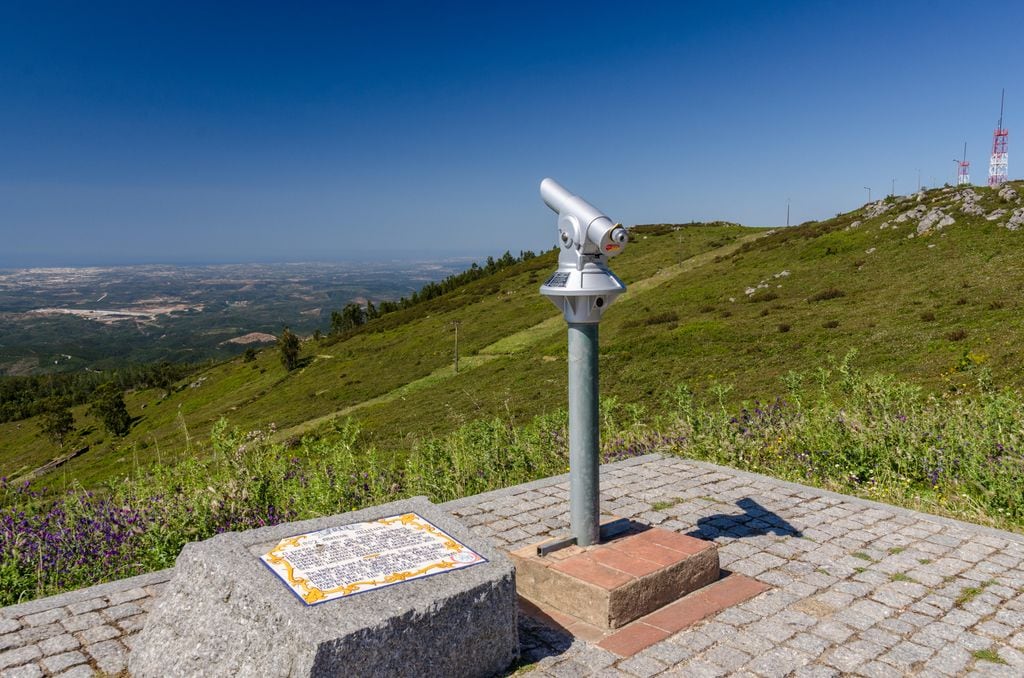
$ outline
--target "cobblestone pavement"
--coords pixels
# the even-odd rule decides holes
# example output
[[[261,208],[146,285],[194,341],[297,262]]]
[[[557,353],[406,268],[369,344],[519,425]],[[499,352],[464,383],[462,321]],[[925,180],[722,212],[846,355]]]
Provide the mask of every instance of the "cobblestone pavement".
[[[773,589],[624,659],[526,619],[521,620],[521,648],[531,676],[807,676],[1024,676],[1024,536],[934,517],[689,460],[651,455],[602,467],[602,509],[609,512],[717,542],[723,567],[770,584]],[[0,609],[0,676],[87,676],[122,673],[136,632],[142,627],[148,607],[172,574],[170,570]],[[563,476],[450,502],[445,507],[497,546],[511,550],[567,529],[567,478]]]

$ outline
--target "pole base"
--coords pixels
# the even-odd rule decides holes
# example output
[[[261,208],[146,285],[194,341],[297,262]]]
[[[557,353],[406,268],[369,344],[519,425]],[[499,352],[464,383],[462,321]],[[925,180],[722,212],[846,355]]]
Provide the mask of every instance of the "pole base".
[[[718,552],[714,543],[690,537],[663,528],[652,528],[628,521],[620,521],[628,525],[628,529],[600,544],[588,547],[564,546],[543,556],[538,554],[545,544],[529,546],[510,553],[516,568],[517,593],[539,607],[555,609],[601,629],[615,629],[646,615],[687,594],[717,581],[720,575]]]

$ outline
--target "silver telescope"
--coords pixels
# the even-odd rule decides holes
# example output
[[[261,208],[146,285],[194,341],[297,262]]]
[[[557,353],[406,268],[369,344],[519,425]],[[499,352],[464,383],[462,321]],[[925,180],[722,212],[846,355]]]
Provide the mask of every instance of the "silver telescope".
[[[544,178],[540,186],[541,200],[558,215],[556,227],[560,247],[557,270],[541,285],[539,292],[561,310],[568,325],[569,453],[570,461],[570,523],[572,536],[543,546],[548,551],[573,544],[583,547],[598,543],[601,538],[599,499],[599,442],[598,328],[603,313],[627,287],[608,268],[605,260],[620,253],[628,241],[627,231],[585,200],[571,193],[551,178]]]
[[[620,224],[616,224],[599,210],[582,198],[573,194],[553,179],[546,178],[541,181],[540,190],[541,196],[546,205],[559,215],[558,224],[560,241],[563,247],[576,246],[585,254],[600,254],[609,258],[619,254],[628,240],[627,232]]]

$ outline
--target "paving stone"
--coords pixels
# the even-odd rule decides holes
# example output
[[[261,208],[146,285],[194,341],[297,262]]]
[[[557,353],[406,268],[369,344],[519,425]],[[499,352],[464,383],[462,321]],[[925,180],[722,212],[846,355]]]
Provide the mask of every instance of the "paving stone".
[[[975,630],[979,633],[998,639],[1002,639],[1007,637],[1015,630],[1005,625],[993,620],[989,620],[976,626]]]
[[[726,640],[726,644],[752,655],[756,655],[766,652],[774,646],[773,642],[754,631],[742,630],[738,630],[735,634]]]
[[[25,664],[42,656],[42,654],[37,645],[28,645],[0,653],[0,669],[4,669]]]
[[[2,652],[14,648],[20,647],[26,644],[20,633],[15,632],[15,633],[6,634],[0,637],[0,652]]]
[[[867,678],[891,678],[893,675],[893,667],[882,662],[875,660],[857,668],[855,675],[859,676],[863,676]]]
[[[888,652],[881,656],[882,660],[900,669],[906,669],[918,662],[922,662],[928,660],[934,653],[933,649],[907,641],[903,641]]]
[[[835,621],[828,621],[817,625],[811,629],[812,633],[835,643],[842,643],[855,633],[854,629],[841,622]]]
[[[123,603],[140,600],[148,596],[148,593],[142,588],[137,587],[113,593],[108,596],[108,601],[110,606],[115,606]]]
[[[39,664],[31,663],[0,671],[0,678],[41,678],[45,675]]]
[[[733,647],[722,645],[717,645],[705,653],[703,659],[729,672],[733,672],[737,670],[751,659],[751,655],[744,652]]]
[[[36,643],[61,634],[66,632],[60,624],[55,623],[43,626],[33,627],[23,627],[17,634],[20,639],[22,645]]]
[[[70,632],[75,632],[98,626],[103,625],[105,621],[98,612],[88,612],[66,618],[61,621],[63,628]]]
[[[21,620],[26,626],[42,626],[51,624],[60,620],[68,615],[67,609],[59,607],[22,617]]]
[[[815,659],[833,644],[829,641],[812,633],[800,633],[789,640],[786,644],[791,647]]]
[[[672,666],[680,663],[693,657],[695,653],[691,650],[677,643],[667,642],[662,642],[654,645],[647,649],[642,651],[639,655],[646,655],[654,658],[668,666]]]
[[[883,647],[869,641],[860,640],[843,644],[826,653],[823,660],[826,664],[847,673],[851,672],[871,662],[881,654]]]
[[[872,642],[886,649],[893,647],[900,642],[901,638],[894,634],[877,627],[874,627],[861,633],[861,638]]]
[[[88,664],[82,664],[69,669],[57,675],[57,678],[94,678],[95,674],[94,670]]]
[[[746,667],[755,673],[766,678],[781,678],[790,674],[798,668],[807,664],[811,658],[807,655],[786,647],[777,647],[753,659]]]
[[[81,644],[71,634],[64,634],[41,641],[37,644],[44,656],[52,655],[70,651],[78,648]]]
[[[46,657],[41,662],[42,666],[49,672],[55,674],[59,673],[73,666],[86,663],[87,659],[80,651],[72,651]]]
[[[939,650],[925,665],[925,670],[932,671],[943,675],[956,676],[960,674],[970,662],[972,658],[971,654],[963,648],[956,645],[947,645]]]
[[[70,615],[78,615],[97,610],[107,607],[107,602],[104,598],[96,597],[70,604],[66,607]]]
[[[121,619],[116,622],[117,627],[121,629],[126,634],[132,634],[141,631],[144,625],[146,616],[145,614],[140,614],[134,616]]]
[[[102,625],[89,628],[79,633],[79,639],[86,644],[92,644],[119,637],[122,633],[111,625]]]
[[[12,633],[20,629],[22,625],[19,620],[0,617],[0,636],[5,634]]]
[[[617,668],[639,678],[648,678],[662,672],[666,669],[666,664],[651,657],[638,655],[619,662]]]
[[[100,670],[108,674],[115,675],[126,669],[128,653],[124,646],[116,640],[109,640],[86,646],[86,651],[93,659]]]

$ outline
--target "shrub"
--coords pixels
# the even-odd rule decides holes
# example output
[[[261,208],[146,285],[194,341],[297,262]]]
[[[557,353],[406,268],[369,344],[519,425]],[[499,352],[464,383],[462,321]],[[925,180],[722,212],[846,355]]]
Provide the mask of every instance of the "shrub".
[[[956,328],[958,329],[953,330],[946,334],[946,337],[949,341],[954,342],[961,341],[967,337],[967,333],[965,329],[961,328]]]
[[[708,304],[706,304],[699,307],[698,311],[701,313],[709,313],[715,311],[715,306]]]
[[[755,303],[766,302],[775,300],[779,298],[779,295],[773,291],[770,290],[762,293],[758,292],[754,293],[749,299],[750,302]]]
[[[759,316],[761,317],[765,317],[769,315],[770,314],[770,310],[768,308],[764,308],[760,311]]]
[[[997,300],[991,302],[988,306],[988,310],[999,310],[1004,308],[1004,302]]]
[[[920,319],[925,322],[931,322],[935,321],[936,317],[934,312],[929,311],[925,311],[920,314]]]
[[[783,333],[789,332],[791,328],[792,327],[788,324],[784,323],[781,323],[777,326],[778,332]]]
[[[820,291],[809,297],[808,302],[814,302],[828,300],[846,296],[846,294],[843,290],[836,288],[828,288],[828,289]]]
[[[560,411],[518,425],[496,418],[473,421],[446,435],[418,441],[407,456],[373,448],[348,421],[329,423],[318,438],[307,437],[285,445],[272,442],[272,431],[232,432],[223,421],[213,427],[205,462],[197,454],[173,467],[158,465],[135,479],[115,482],[102,496],[79,490],[46,497],[27,486],[0,479],[0,606],[172,565],[184,544],[223,532],[343,512],[421,493],[438,502],[565,472],[567,461],[566,415]],[[680,384],[656,416],[639,407],[602,400],[602,460],[610,461],[657,451],[731,466],[876,499],[1019,529],[1024,526],[1024,466],[1020,462],[1020,421],[1024,421],[1024,395],[984,388],[969,397],[934,397],[891,376],[863,376],[845,361],[815,375],[825,388],[803,391],[804,376],[790,373],[783,380],[789,390],[787,397],[730,411],[717,394],[703,401]]]
[[[838,320],[829,320],[822,323],[822,327],[826,329],[832,329],[837,328],[840,324]]]
[[[299,366],[300,339],[286,326],[283,330],[277,341],[277,345],[279,349],[281,362],[289,372]]]
[[[650,316],[644,320],[644,324],[651,325],[670,323],[678,321],[678,314],[673,311],[669,311],[660,313]]]
[[[958,305],[963,305],[967,304],[967,299],[963,297],[961,297],[956,300],[955,304]]]

